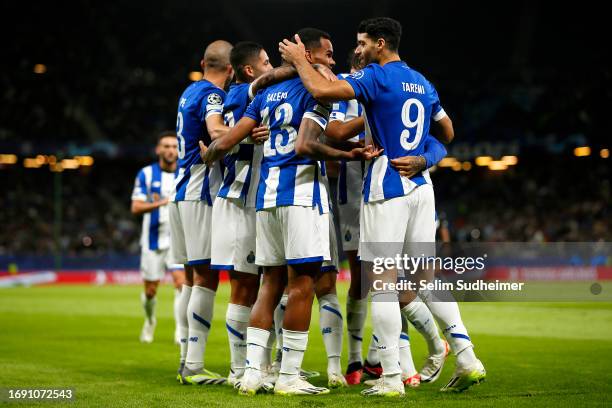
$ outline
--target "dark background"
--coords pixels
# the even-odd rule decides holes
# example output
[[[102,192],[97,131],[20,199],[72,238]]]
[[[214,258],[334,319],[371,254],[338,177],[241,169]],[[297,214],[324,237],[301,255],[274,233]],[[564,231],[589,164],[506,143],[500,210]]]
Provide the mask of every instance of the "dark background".
[[[482,168],[457,172],[442,167],[433,174],[439,210],[456,240],[610,240],[610,159],[600,158],[600,149],[609,148],[610,130],[607,118],[612,96],[608,17],[597,3],[562,4],[537,1],[496,2],[332,1],[193,1],[171,2],[133,0],[128,2],[73,1],[67,2],[4,2],[0,7],[3,40],[0,85],[0,152],[19,155],[17,165],[0,165],[1,217],[0,255],[52,253],[58,241],[53,239],[53,174],[47,168],[23,169],[21,159],[39,154],[91,154],[96,160],[94,167],[62,172],[61,211],[63,218],[60,247],[67,254],[97,256],[110,253],[137,253],[138,221],[128,213],[130,194],[136,170],[151,161],[156,132],[175,126],[177,98],[190,81],[189,72],[198,70],[204,47],[212,40],[256,40],[265,46],[275,66],[279,63],[277,42],[305,25],[320,28],[332,34],[338,73],[346,70],[347,53],[354,46],[356,27],[361,19],[385,15],[399,20],[404,27],[400,51],[402,58],[436,85],[444,107],[454,121],[457,139],[449,148],[449,154],[467,162],[482,154],[519,156],[519,165],[498,173]],[[573,148],[586,145],[592,148],[591,157],[575,158]],[[47,66],[44,74],[33,73],[35,63]]]

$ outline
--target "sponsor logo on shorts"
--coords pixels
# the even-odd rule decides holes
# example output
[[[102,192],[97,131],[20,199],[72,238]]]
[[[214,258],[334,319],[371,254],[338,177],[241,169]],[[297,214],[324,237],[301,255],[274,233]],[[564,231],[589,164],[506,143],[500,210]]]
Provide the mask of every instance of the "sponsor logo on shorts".
[[[352,237],[352,233],[351,235],[350,230],[347,230],[344,236],[346,242],[347,242],[351,241]]]
[[[252,252],[251,250],[246,259],[249,264],[253,264],[255,261],[255,255],[253,251]]]

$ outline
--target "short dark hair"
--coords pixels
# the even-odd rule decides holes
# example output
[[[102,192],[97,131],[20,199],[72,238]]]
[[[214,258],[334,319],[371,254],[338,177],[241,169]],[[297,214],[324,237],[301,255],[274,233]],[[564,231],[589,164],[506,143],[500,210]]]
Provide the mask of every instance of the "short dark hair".
[[[358,55],[355,54],[355,48],[351,49],[347,57],[347,63],[349,67],[350,70],[352,68],[357,69],[361,69],[363,68],[361,62],[361,60]]]
[[[176,132],[173,130],[165,130],[161,132],[160,132],[157,137],[157,142],[158,144],[162,141],[161,140],[167,137],[176,137]]]
[[[305,27],[297,31],[297,33],[304,44],[306,49],[311,50],[316,49],[321,47],[321,38],[323,38],[331,41],[331,37],[329,33],[316,28],[309,27]]]
[[[254,59],[258,57],[262,49],[264,49],[262,45],[258,43],[250,41],[244,41],[236,44],[230,54],[230,61],[237,79],[243,82],[247,82],[248,80],[242,69],[251,63]]]
[[[378,17],[361,21],[358,28],[358,33],[365,33],[370,37],[375,40],[382,38],[385,40],[387,48],[391,51],[398,52],[402,30],[401,24],[398,21],[388,17]]]

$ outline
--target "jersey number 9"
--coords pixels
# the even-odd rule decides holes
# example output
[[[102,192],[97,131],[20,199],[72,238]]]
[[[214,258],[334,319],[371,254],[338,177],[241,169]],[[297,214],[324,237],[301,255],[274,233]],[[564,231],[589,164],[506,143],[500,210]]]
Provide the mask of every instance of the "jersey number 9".
[[[414,150],[419,144],[423,135],[424,116],[425,110],[423,104],[418,99],[410,98],[403,104],[401,115],[403,124],[406,129],[403,130],[400,137],[401,146],[408,151]],[[411,120],[410,115],[411,107],[416,105],[417,115],[416,120]],[[411,130],[415,131],[413,136],[412,141],[408,141],[411,137]]]

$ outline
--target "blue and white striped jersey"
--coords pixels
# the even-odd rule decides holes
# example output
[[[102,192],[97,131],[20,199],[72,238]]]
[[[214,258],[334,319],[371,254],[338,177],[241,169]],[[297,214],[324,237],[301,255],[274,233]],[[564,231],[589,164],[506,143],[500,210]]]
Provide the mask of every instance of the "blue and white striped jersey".
[[[349,161],[341,160],[337,181],[337,185],[338,205],[347,205],[351,207],[359,208],[362,197],[362,190],[365,165],[365,161]],[[340,101],[333,103],[330,115],[330,122],[335,121],[346,122],[361,116],[363,113],[363,109],[360,103],[355,99],[347,101]],[[348,140],[356,142],[364,138],[365,131]],[[345,79],[350,74],[339,74],[338,79]]]
[[[340,101],[333,103],[330,115],[329,122],[335,121],[346,122],[356,118],[362,116],[363,112],[363,108],[356,99],[354,99],[347,101]],[[363,132],[348,140],[356,142],[364,138],[365,132]],[[338,79],[342,80],[349,76],[349,74],[344,73],[338,75]]]
[[[264,144],[256,203],[257,210],[282,206],[318,206],[321,212],[328,212],[329,208],[327,190],[322,182],[321,165],[318,161],[297,155],[295,151],[295,143],[300,125],[304,118],[315,121],[324,130],[327,124],[329,113],[328,107],[320,104],[307,92],[298,77],[269,87],[259,92],[246,110],[245,116],[270,127],[270,137]]]
[[[347,82],[353,87],[357,100],[362,103],[366,117],[366,138],[371,137],[374,144],[384,149],[382,155],[371,161],[365,177],[363,192],[365,202],[379,201],[409,194],[415,188],[422,184],[431,183],[428,171],[424,171],[410,179],[400,176],[398,171],[390,165],[389,159],[410,155],[423,155],[425,136],[429,135],[430,119],[439,120],[447,115],[442,108],[435,87],[420,74],[406,65],[403,61],[395,61],[384,65],[372,64],[346,78]]]
[[[204,201],[211,206],[218,192],[222,179],[222,172],[220,163],[216,162],[210,167],[203,163],[200,156],[199,139],[208,145],[212,142],[207,130],[205,119],[211,115],[222,114],[224,101],[226,97],[225,92],[207,80],[201,80],[190,85],[182,94],[179,102],[176,129],[177,133],[179,157],[179,174],[176,180],[175,189],[175,194],[172,198],[173,201]]]
[[[263,146],[255,145],[249,136],[224,157],[225,173],[224,179],[218,194],[218,197],[242,199],[246,207],[255,207],[255,200],[261,160],[263,155]],[[227,126],[232,127],[238,122],[243,115],[250,101],[249,94],[249,84],[244,83],[238,84],[234,83],[230,87],[224,106],[224,121]]]
[[[141,169],[137,175],[131,199],[140,201],[151,202],[170,197],[174,190],[176,172],[169,172],[163,171],[158,163],[154,163]],[[151,250],[166,249],[170,247],[170,237],[169,214],[168,206],[165,205],[143,215],[140,246]]]

